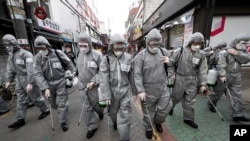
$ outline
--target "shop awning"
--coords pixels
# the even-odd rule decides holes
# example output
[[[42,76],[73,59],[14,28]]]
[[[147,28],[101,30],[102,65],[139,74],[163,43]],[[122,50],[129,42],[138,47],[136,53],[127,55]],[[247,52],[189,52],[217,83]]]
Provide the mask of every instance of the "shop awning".
[[[62,35],[62,38],[65,43],[66,42],[73,42],[72,38],[63,37]]]
[[[50,33],[43,31],[38,31],[34,30],[34,32],[36,35],[36,36],[40,35],[43,36],[49,40],[55,41],[58,42],[64,42],[63,38],[59,35]]]
[[[96,39],[96,38],[91,37],[91,41],[96,44],[101,45],[102,45],[102,42],[101,41]]]

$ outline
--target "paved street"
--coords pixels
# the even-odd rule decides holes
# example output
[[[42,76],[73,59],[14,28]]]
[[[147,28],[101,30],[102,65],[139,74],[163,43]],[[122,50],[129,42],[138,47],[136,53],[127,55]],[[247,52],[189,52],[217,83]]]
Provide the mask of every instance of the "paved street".
[[[57,119],[57,114],[55,110],[53,110],[55,130],[54,133],[51,128],[50,117],[45,118],[41,121],[37,119],[40,113],[39,109],[35,107],[28,109],[26,123],[26,125],[16,130],[11,130],[6,127],[15,120],[15,108],[12,108],[8,114],[0,117],[0,137],[1,141],[87,141],[86,137],[87,129],[82,120],[80,126],[77,125],[81,110],[81,100],[77,90],[75,92],[69,95],[70,108],[69,113],[69,132],[62,132]],[[195,120],[199,126],[198,130],[191,128],[183,123],[183,117],[181,104],[179,104],[175,107],[173,116],[168,116],[164,125],[164,131],[160,134],[154,134],[157,136],[152,140],[163,141],[229,141],[229,128],[230,124],[239,124],[232,121],[225,96],[222,97],[217,106],[225,121],[221,120],[216,113],[211,113],[207,108],[207,100],[206,96],[198,96],[197,101],[194,106],[195,108]],[[140,105],[132,100],[133,110],[131,120],[131,133],[130,135],[131,141],[147,141],[142,123],[142,114],[140,110]],[[118,132],[113,130],[113,125],[110,119],[110,124],[108,127],[108,119],[106,114],[105,117],[99,124],[98,130],[93,138],[88,141],[108,141],[108,131],[110,134],[110,141],[118,141]],[[249,96],[250,88],[246,85],[250,84],[249,69],[243,69],[243,86],[242,95],[243,103],[246,113],[246,115],[250,117],[250,94]]]
[[[68,132],[63,132],[57,119],[57,114],[55,110],[53,110],[53,117],[54,121],[55,131],[53,132],[51,127],[50,116],[49,116],[42,120],[37,119],[40,113],[39,108],[35,107],[28,109],[26,121],[26,125],[16,130],[11,130],[6,127],[15,120],[15,109],[12,109],[7,115],[0,117],[0,137],[1,141],[81,141],[86,140],[87,129],[82,120],[80,126],[77,126],[82,106],[82,102],[78,93],[78,91],[73,92],[75,93],[69,95],[69,103],[70,101],[69,108],[70,106],[69,113],[69,128]],[[108,118],[106,114],[105,117],[100,123],[98,129],[94,137],[88,141],[108,141],[108,131],[110,131],[110,141],[117,141],[119,140],[117,131],[113,130],[113,124],[109,118],[110,125],[108,127]],[[131,130],[131,134],[130,135],[131,141],[145,141],[147,140],[145,136],[141,118],[141,113],[136,110],[134,104],[133,106]]]

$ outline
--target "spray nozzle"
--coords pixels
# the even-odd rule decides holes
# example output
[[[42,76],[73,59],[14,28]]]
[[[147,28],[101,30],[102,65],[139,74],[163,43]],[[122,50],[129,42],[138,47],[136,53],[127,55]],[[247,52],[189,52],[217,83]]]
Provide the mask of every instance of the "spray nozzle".
[[[106,102],[102,101],[100,103],[99,101],[99,105],[101,108],[105,108],[107,106]]]

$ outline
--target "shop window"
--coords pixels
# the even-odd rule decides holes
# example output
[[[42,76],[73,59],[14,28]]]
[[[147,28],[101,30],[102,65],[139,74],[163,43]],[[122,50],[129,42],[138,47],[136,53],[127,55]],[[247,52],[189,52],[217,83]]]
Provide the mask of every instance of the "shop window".
[[[178,25],[177,25],[171,28],[170,30],[169,43],[170,47],[176,48],[181,47],[183,46],[184,32],[184,24],[180,24]]]

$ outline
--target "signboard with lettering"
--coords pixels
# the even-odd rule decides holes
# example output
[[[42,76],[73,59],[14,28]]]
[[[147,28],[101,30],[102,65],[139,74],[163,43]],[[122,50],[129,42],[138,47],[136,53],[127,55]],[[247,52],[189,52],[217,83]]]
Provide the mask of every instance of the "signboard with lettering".
[[[36,17],[43,20],[47,18],[47,14],[44,8],[42,7],[36,7],[34,15],[35,13]]]
[[[37,19],[38,23],[38,26],[43,27],[44,30],[49,30],[47,31],[53,32],[59,34],[57,33],[62,33],[61,26],[60,28],[60,24],[56,23],[57,22],[50,20],[52,19],[47,18],[43,20],[39,19]]]
[[[29,44],[27,39],[17,39],[18,44],[22,45],[23,44]]]

